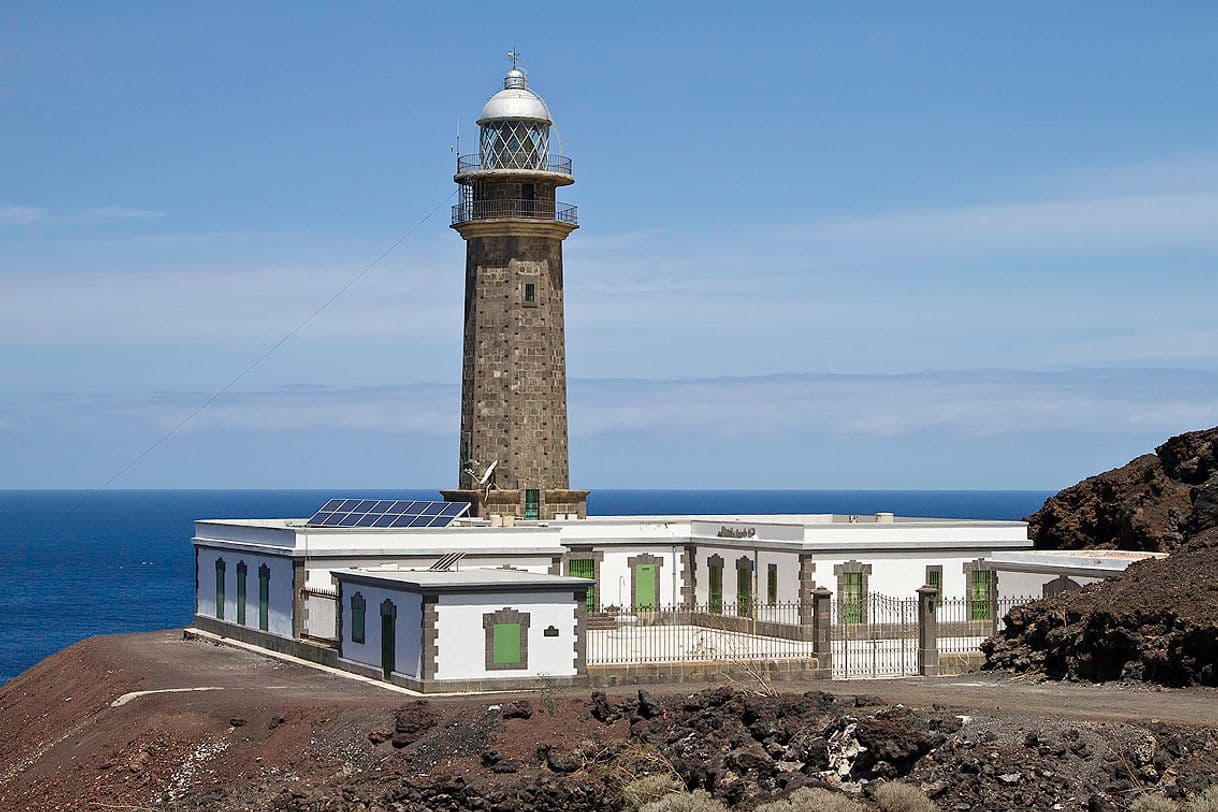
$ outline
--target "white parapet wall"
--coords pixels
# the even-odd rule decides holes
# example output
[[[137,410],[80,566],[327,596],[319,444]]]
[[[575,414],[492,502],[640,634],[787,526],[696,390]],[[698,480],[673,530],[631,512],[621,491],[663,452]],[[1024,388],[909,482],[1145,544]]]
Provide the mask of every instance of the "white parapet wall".
[[[196,545],[196,615],[286,638],[293,638],[294,591],[293,587],[294,563],[290,556],[256,553],[246,549],[225,549]],[[264,568],[269,575],[268,584],[267,629],[260,629],[260,578]],[[244,618],[238,610],[238,574],[243,565],[245,573],[245,596]],[[217,612],[218,576],[223,578],[223,612]]]
[[[440,595],[436,610],[436,679],[466,681],[506,678],[531,678],[568,677],[577,675],[576,605],[570,589],[559,592],[525,593],[506,591],[494,593]],[[522,623],[522,658],[518,665],[497,666],[493,661],[493,625],[497,620]]]

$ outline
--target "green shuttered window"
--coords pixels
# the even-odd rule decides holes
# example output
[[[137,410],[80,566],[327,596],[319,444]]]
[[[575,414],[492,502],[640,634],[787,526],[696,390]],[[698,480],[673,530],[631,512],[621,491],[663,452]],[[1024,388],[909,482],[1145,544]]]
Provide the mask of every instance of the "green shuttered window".
[[[221,559],[217,559],[215,566],[215,611],[217,619],[223,620],[225,616],[225,562]]]
[[[988,570],[974,570],[970,575],[970,587],[969,591],[970,603],[970,619],[975,620],[992,620],[991,605],[991,593],[993,582],[993,572]]]
[[[737,569],[736,573],[737,579],[737,615],[742,616],[749,616],[751,613],[752,595],[752,571],[744,569]]]
[[[496,623],[493,628],[492,649],[492,660],[495,664],[506,665],[518,664],[522,662],[521,639],[521,625],[517,623]]]
[[[352,622],[352,629],[351,633],[353,642],[362,644],[366,642],[366,602],[361,593],[357,593],[351,598]]]
[[[863,587],[863,572],[842,574],[843,593],[841,597],[842,605],[842,613],[844,622],[850,624],[857,624],[862,622],[863,616],[863,609],[865,597]]]
[[[259,567],[259,627],[261,631],[269,631],[269,588],[270,572],[269,568],[265,564]]]
[[[767,603],[772,606],[777,604],[778,584],[778,577],[777,564],[769,563],[767,569]]]
[[[722,591],[723,569],[722,565],[710,565],[708,570],[709,572],[709,599],[710,605],[709,609],[712,614],[719,614],[722,612],[722,602],[723,598]]]
[[[237,586],[236,591],[236,620],[239,625],[246,625],[247,579],[247,566],[243,561],[238,563],[236,573],[236,582]]]
[[[568,563],[568,574],[572,577],[577,577],[595,580],[595,561],[591,559],[571,559]],[[596,607],[596,585],[588,588],[586,599],[586,608],[588,612],[594,612]]]

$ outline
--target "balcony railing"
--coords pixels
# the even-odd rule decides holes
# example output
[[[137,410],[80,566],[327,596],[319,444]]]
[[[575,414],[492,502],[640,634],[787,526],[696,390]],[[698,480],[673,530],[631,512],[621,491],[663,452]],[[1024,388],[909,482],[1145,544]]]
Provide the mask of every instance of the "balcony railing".
[[[452,224],[475,221],[503,219],[520,219],[540,221],[557,221],[577,226],[577,207],[567,203],[539,200],[503,199],[476,201],[464,201],[452,207]]]
[[[457,163],[457,174],[480,171],[505,170],[519,170],[552,172],[567,175],[572,175],[572,162],[570,158],[562,155],[541,154],[526,150],[515,152],[498,151],[486,155],[478,154],[459,156]]]

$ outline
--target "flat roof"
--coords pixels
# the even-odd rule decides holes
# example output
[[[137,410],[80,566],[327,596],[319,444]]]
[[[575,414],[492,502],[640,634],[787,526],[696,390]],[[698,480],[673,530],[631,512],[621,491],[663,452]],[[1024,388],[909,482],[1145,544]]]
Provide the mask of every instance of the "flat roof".
[[[353,568],[333,571],[333,575],[339,578],[356,581],[388,583],[430,591],[452,591],[498,589],[568,589],[589,587],[592,583],[590,579],[554,575],[502,568],[486,569],[475,568],[451,571],[407,570],[392,568]]]
[[[1025,521],[894,516],[891,521],[877,521],[874,515],[830,514],[687,514],[672,515],[589,516],[585,519],[567,520],[524,520],[518,518],[512,527],[491,527],[488,520],[462,517],[445,527],[409,527],[387,528],[365,527],[323,527],[308,525],[306,518],[211,518],[194,520],[199,523],[287,530],[300,530],[312,533],[370,532],[407,532],[472,529],[504,531],[604,525],[639,524],[646,525],[697,522],[802,526],[811,529],[819,528],[916,526],[929,527],[1004,527],[1026,525]]]

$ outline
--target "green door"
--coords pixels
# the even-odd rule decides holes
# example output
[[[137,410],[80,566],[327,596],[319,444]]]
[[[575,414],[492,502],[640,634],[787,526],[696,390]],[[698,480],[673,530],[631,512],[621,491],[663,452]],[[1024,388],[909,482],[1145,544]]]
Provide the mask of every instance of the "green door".
[[[721,614],[722,610],[722,581],[723,567],[712,565],[708,567],[709,575],[709,611],[713,614]]]
[[[382,617],[381,642],[382,670],[384,679],[388,680],[396,667],[395,658],[395,618],[391,615],[385,613]]]
[[[540,513],[540,493],[539,489],[526,489],[525,496],[525,513],[524,518],[527,520],[535,520],[539,519]]]
[[[223,565],[219,564],[216,569],[216,586],[215,590],[216,602],[216,615],[217,619],[224,620],[225,590],[225,571]]]
[[[595,562],[591,559],[573,559],[568,562],[568,574],[572,577],[577,577],[595,580]],[[586,608],[589,613],[596,611],[596,586],[588,588],[586,599]]]
[[[635,603],[634,610],[639,611],[655,610],[658,606],[657,591],[657,564],[639,564],[636,569],[636,582]]]

